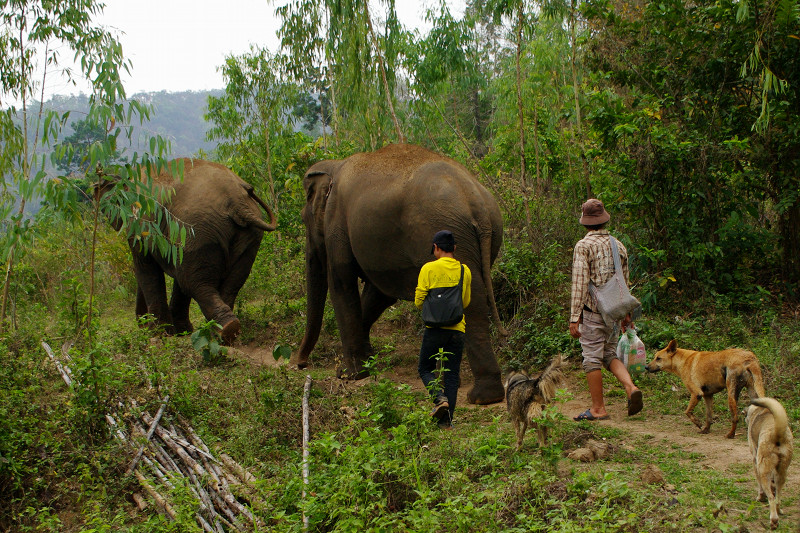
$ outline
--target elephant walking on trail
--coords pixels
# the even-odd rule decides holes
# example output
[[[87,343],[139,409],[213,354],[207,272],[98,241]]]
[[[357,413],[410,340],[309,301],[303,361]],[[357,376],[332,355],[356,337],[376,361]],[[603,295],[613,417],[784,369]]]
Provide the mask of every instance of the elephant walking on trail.
[[[254,194],[253,187],[223,165],[203,160],[183,159],[184,174],[182,181],[175,179],[170,171],[165,171],[153,179],[158,189],[171,188],[174,192],[164,204],[174,218],[188,229],[181,263],[175,265],[168,261],[156,250],[143,252],[140,245],[133,240],[129,240],[137,286],[136,315],[152,314],[168,333],[192,332],[193,328],[189,318],[190,299],[196,300],[206,320],[214,320],[222,326],[222,340],[230,345],[240,331],[240,323],[232,310],[237,296],[249,275],[265,231],[274,231],[277,225],[275,215],[265,203]],[[174,279],[171,299],[167,305],[165,273]],[[113,183],[109,182],[97,191],[98,198],[108,191]],[[260,206],[266,210],[270,218],[269,224],[262,218]],[[121,221],[111,220],[116,229],[121,228]],[[176,160],[169,163],[169,169],[175,169]]]
[[[298,367],[305,367],[319,337],[326,297],[329,290],[343,346],[343,366],[339,371],[340,377],[359,378],[365,375],[364,363],[373,352],[369,337],[371,327],[384,311],[399,299],[412,300],[420,268],[431,259],[431,236],[443,228],[452,231],[458,244],[455,256],[472,271],[472,302],[465,311],[467,356],[475,381],[467,401],[478,404],[496,403],[505,398],[500,369],[490,343],[490,313],[502,331],[494,299],[490,270],[502,244],[502,218],[496,200],[463,166],[450,159],[418,146],[399,144],[387,146],[373,153],[360,153],[343,160],[329,160],[316,163],[305,173],[304,184],[307,201],[302,213],[306,231],[307,326],[296,360]],[[359,295],[359,277],[365,283]]]

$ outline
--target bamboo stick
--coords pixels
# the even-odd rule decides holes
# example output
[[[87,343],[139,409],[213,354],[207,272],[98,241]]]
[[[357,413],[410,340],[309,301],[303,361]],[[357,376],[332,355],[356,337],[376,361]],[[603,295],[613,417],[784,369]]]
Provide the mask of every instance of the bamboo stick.
[[[148,466],[161,483],[170,489],[174,489],[174,485],[172,483],[167,477],[160,467],[160,463],[153,461],[146,457],[142,457],[142,462]]]
[[[214,497],[218,500],[217,507],[228,519],[231,526],[238,531],[242,531],[244,527],[238,520],[231,510],[219,496],[217,493]]]
[[[198,512],[195,516],[195,517],[197,521],[200,525],[202,529],[208,533],[218,533]]]
[[[183,417],[179,417],[179,420],[188,436],[188,440],[198,449],[198,451],[219,465],[220,461],[216,458],[215,458],[207,446],[191,426]]]
[[[61,375],[66,384],[71,387],[72,383],[71,372],[68,367],[65,367],[55,356],[50,346],[45,342],[41,340],[41,344],[49,357],[54,363],[57,369]]]
[[[213,461],[218,462],[210,453],[199,448],[190,442],[188,439],[181,435],[173,429],[167,429],[162,426],[158,428],[158,430],[169,436],[172,440],[184,448],[189,453],[195,453],[199,455],[204,455],[209,459]],[[145,422],[152,420],[148,412],[143,412],[142,417]]]
[[[179,466],[172,458],[163,446],[152,440],[151,444],[154,449],[154,454],[158,460],[166,469],[166,470],[186,476]],[[134,429],[141,435],[145,435],[146,433],[143,427],[139,425],[135,420],[131,424]]]
[[[148,504],[142,495],[142,494],[138,493],[134,493],[132,496],[133,499],[140,511],[144,511],[148,505]]]
[[[175,512],[166,500],[152,487],[144,476],[137,469],[134,473],[140,483],[154,500],[159,507],[171,518],[174,520],[177,518]]]
[[[226,467],[245,484],[252,485],[256,482],[256,478],[240,465],[235,460],[225,453],[220,453],[220,458]]]
[[[129,475],[132,473],[140,459],[145,448],[151,439],[161,418],[162,417],[169,399],[169,394],[162,401],[161,406],[152,422],[148,431],[145,437],[145,442],[140,447],[138,452],[131,463],[125,475]]]
[[[193,475],[197,475],[202,477],[208,475],[208,473],[197,461],[190,457],[184,448],[174,440],[171,437],[161,426],[156,426],[156,434],[168,448],[178,455],[178,456],[186,467],[187,466]]]

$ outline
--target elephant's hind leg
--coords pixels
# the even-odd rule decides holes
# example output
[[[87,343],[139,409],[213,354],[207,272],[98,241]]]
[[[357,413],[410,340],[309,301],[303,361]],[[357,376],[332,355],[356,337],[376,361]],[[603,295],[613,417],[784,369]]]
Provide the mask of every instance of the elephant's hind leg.
[[[175,328],[177,334],[190,333],[193,331],[193,326],[189,318],[189,310],[191,299],[182,289],[177,281],[174,280],[172,294],[170,302],[170,308]]]
[[[142,287],[137,284],[136,307],[135,311],[137,319],[142,319],[147,313],[148,315],[148,310],[145,296],[141,288]]]
[[[144,310],[155,317],[156,323],[164,327],[166,333],[174,334],[173,322],[166,295],[166,285],[163,270],[151,256],[143,256],[134,252],[133,259],[134,271],[138,285],[136,309],[137,317],[142,317]]]
[[[364,323],[358,285],[358,276],[347,261],[341,261],[339,266],[333,266],[329,273],[329,280],[330,294],[343,346],[343,365],[337,372],[338,377],[345,379],[361,379],[368,376],[364,366],[367,356],[365,352],[365,347],[368,343],[368,338],[364,331]]]
[[[385,310],[396,302],[397,299],[386,295],[379,290],[371,282],[366,281],[361,294],[361,300],[363,331],[365,340],[365,348],[368,358],[375,353],[370,340],[370,332],[371,328]]]
[[[465,309],[466,321],[466,354],[474,379],[473,388],[467,393],[467,400],[471,403],[481,405],[491,404],[503,401],[506,393],[502,382],[500,368],[493,353],[489,331],[489,318],[490,314],[485,286],[481,272],[475,267],[472,271],[472,296],[470,305]]]

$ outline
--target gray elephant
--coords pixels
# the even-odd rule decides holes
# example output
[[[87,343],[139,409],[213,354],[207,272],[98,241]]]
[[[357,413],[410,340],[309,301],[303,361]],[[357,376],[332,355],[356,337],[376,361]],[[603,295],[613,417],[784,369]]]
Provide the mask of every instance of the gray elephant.
[[[306,203],[302,215],[306,228],[307,325],[295,362],[301,368],[306,366],[320,333],[326,296],[329,290],[343,346],[343,366],[339,371],[340,377],[358,378],[365,376],[364,363],[373,352],[369,337],[370,329],[382,312],[399,299],[412,300],[421,265],[431,260],[431,239],[438,230],[447,229],[454,233],[457,244],[455,255],[472,271],[472,302],[465,312],[467,357],[476,382],[467,397],[471,403],[485,404],[503,401],[504,393],[499,366],[490,343],[490,313],[502,331],[493,295],[490,269],[502,243],[502,217],[495,199],[462,165],[417,145],[391,145],[372,153],[360,153],[343,160],[329,160],[316,163],[305,174]],[[359,295],[359,277],[365,283]]]
[[[208,161],[183,158],[183,180],[175,179],[170,171],[161,172],[154,180],[157,190],[172,189],[174,193],[163,203],[174,219],[187,227],[187,233],[182,262],[176,265],[170,263],[156,250],[144,253],[134,240],[129,241],[137,285],[136,316],[140,317],[149,312],[168,333],[192,332],[193,328],[189,318],[190,299],[196,300],[207,320],[214,320],[222,326],[222,340],[230,345],[240,331],[240,323],[232,310],[236,297],[249,275],[265,231],[274,231],[277,225],[275,215],[265,203],[254,194],[253,187],[223,165]],[[172,295],[168,305],[166,296],[165,272],[174,279]],[[97,198],[106,193],[114,183],[106,182],[96,192]],[[263,220],[259,206],[266,210],[270,218],[270,224]],[[120,220],[111,220],[116,230],[122,226]],[[169,162],[169,168],[174,170],[177,160]]]

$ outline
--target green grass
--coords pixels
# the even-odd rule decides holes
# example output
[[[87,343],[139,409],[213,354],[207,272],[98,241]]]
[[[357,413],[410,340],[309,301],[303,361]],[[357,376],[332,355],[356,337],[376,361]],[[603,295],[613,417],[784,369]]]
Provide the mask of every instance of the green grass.
[[[414,369],[420,321],[411,303],[400,303],[387,310],[372,341],[378,351],[373,378],[357,385],[336,380],[333,366],[341,351],[332,310],[327,308],[322,336],[310,368],[300,373],[287,367],[261,367],[235,357],[218,366],[207,366],[186,337],[162,337],[134,324],[132,276],[118,262],[125,245],[107,238],[101,256],[107,270],[99,293],[97,342],[102,348],[102,371],[93,378],[102,388],[101,409],[130,396],[154,413],[163,395],[171,395],[168,417],[184,416],[212,448],[226,451],[258,477],[258,492],[265,504],[256,510],[269,531],[301,531],[303,511],[311,518],[311,531],[666,531],[720,531],[759,530],[767,523],[767,507],[756,501],[750,464],[732,464],[720,471],[697,467],[704,454],[653,435],[634,436],[606,425],[577,424],[560,416],[553,417],[549,445],[541,449],[529,432],[520,452],[503,408],[460,408],[454,431],[441,432],[429,421],[426,395],[384,378],[398,364]],[[75,341],[79,361],[89,351],[83,336],[75,331],[77,315],[66,303],[82,301],[86,294],[85,265],[69,253],[79,246],[54,241],[46,241],[20,265],[22,289],[30,291],[30,298],[16,298],[17,329],[0,337],[0,531],[191,531],[195,526],[187,491],[176,488],[173,497],[180,519],[170,523],[153,508],[138,512],[129,497],[140,489],[136,481],[122,475],[131,457],[115,441],[85,423],[92,406],[65,385],[38,343],[44,338],[57,350],[65,340]],[[650,356],[673,337],[688,348],[717,349],[735,344],[755,351],[763,363],[766,389],[785,403],[797,435],[800,325],[773,312],[752,316],[718,312],[702,318],[652,314],[638,323]],[[282,343],[296,349],[303,332],[305,307],[301,256],[295,243],[272,243],[264,248],[236,308],[243,324],[243,341],[269,347]],[[501,367],[519,366],[534,370],[551,354],[516,351],[555,349],[564,342],[562,324],[538,326],[537,320],[549,321],[558,304],[551,302],[530,315],[515,317],[527,335],[540,335],[534,342],[519,334],[500,353]],[[683,422],[686,431],[697,431],[683,413],[688,399],[679,378],[668,374],[636,376],[637,384],[646,391],[648,411]],[[301,396],[306,373],[314,378],[311,400],[311,477],[307,500],[301,499]],[[566,453],[590,439],[602,439],[618,446],[612,455],[593,464],[567,460]],[[711,443],[728,427],[729,416],[723,393],[715,398]],[[653,464],[664,474],[664,484],[644,485],[640,473]],[[72,281],[65,285],[52,265],[69,263]],[[797,506],[796,488],[789,487],[784,507]],[[624,400],[622,389],[612,385],[608,398]],[[778,531],[793,531],[791,520],[783,520]],[[193,306],[193,321],[200,323],[199,311]]]

